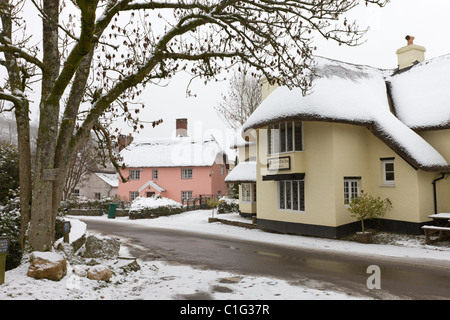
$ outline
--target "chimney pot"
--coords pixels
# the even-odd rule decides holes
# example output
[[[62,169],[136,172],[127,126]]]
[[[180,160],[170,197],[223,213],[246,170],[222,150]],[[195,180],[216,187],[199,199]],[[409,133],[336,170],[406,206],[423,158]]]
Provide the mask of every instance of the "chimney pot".
[[[188,120],[185,118],[178,118],[180,119],[176,119],[176,136],[179,137],[186,137],[188,136],[187,131],[187,124]]]
[[[415,38],[416,37],[408,35],[404,38],[407,40],[407,45],[412,45]]]

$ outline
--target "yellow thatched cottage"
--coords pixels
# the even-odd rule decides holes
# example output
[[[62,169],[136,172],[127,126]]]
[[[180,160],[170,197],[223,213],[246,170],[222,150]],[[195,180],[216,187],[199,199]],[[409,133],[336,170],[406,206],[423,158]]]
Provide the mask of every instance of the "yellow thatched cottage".
[[[256,161],[257,157],[256,152],[256,136],[251,133],[257,133],[254,131],[250,131],[246,133],[241,132],[236,135],[235,140],[230,147],[236,149],[238,152],[239,163],[231,170],[225,179],[225,182],[239,184],[239,207],[240,215],[246,217],[251,218],[256,217],[257,196],[256,181]]]
[[[242,127],[247,134],[254,130],[257,141],[255,157],[256,175],[256,210],[251,209],[251,213],[256,213],[258,227],[288,233],[334,237],[339,237],[359,230],[360,226],[350,215],[346,207],[363,190],[375,196],[391,199],[392,207],[379,222],[383,230],[418,234],[422,225],[431,219],[427,216],[436,212],[450,212],[450,109],[450,54],[424,62],[424,48],[411,43],[398,50],[399,68],[395,70],[382,70],[368,66],[356,65],[318,57],[314,86],[310,94],[303,96],[300,90],[264,85],[263,101]]]

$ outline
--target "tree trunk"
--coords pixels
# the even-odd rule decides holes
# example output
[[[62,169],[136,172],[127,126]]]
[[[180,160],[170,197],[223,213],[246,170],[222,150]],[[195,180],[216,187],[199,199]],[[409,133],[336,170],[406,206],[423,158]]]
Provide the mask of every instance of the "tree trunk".
[[[54,240],[56,211],[53,207],[53,184],[58,175],[57,171],[54,168],[54,163],[56,147],[56,141],[58,130],[59,101],[48,101],[59,74],[60,62],[58,43],[58,27],[57,22],[59,18],[59,0],[43,0],[43,10],[47,15],[42,19],[43,25],[43,62],[44,66],[42,78],[39,127],[36,151],[36,165],[34,181],[29,236],[29,242],[33,250],[44,251],[50,250]]]
[[[20,242],[22,250],[24,249],[26,240],[26,235],[31,215],[32,192],[31,163],[30,131],[28,114],[29,110],[28,101],[24,101],[23,107],[19,109],[16,105],[15,114],[17,127],[19,158],[19,174],[20,196],[21,224],[21,231]]]

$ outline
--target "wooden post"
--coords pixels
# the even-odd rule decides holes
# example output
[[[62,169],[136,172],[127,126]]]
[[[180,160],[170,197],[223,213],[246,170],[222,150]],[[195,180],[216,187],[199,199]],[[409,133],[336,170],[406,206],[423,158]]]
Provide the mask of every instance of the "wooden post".
[[[70,221],[64,221],[63,224],[63,231],[64,241],[65,243],[69,243],[69,237],[71,226],[71,225]]]
[[[7,253],[8,255],[9,249],[10,239],[7,237],[0,237],[0,285],[4,284],[5,280],[6,259]]]

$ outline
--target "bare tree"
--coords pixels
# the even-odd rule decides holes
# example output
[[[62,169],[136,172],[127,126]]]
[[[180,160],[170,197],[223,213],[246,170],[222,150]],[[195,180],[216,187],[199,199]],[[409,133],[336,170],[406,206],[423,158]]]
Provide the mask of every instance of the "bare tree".
[[[226,95],[222,94],[222,101],[215,109],[219,115],[232,130],[237,131],[244,124],[247,119],[259,105],[261,101],[261,85],[260,78],[255,74],[250,73],[247,68],[242,69],[240,67],[229,80],[229,90]]]
[[[101,151],[100,153],[96,144],[95,140],[91,139],[84,143],[80,148],[73,156],[69,163],[65,181],[63,189],[63,200],[68,199],[74,191],[75,188],[88,179],[90,173],[96,171],[100,168],[100,164],[105,160],[102,156]]]
[[[0,16],[2,24],[0,39],[1,64],[7,70],[7,79],[0,92],[0,99],[7,100],[16,117],[20,160],[21,207],[23,228],[28,227],[29,243],[34,250],[50,250],[54,239],[55,219],[68,169],[69,161],[94,130],[108,141],[114,141],[108,128],[111,117],[122,117],[138,131],[141,125],[138,119],[141,102],[138,98],[146,86],[172,77],[180,70],[209,81],[222,71],[242,61],[259,71],[271,82],[281,78],[287,86],[308,89],[311,81],[303,74],[313,63],[313,36],[320,35],[347,45],[360,44],[365,31],[339,17],[361,3],[383,6],[389,0],[291,0],[287,1],[269,0],[101,0],[30,0],[34,6],[35,18],[27,16],[27,21],[41,21],[42,33],[27,30],[22,8],[25,2],[21,0],[0,0]],[[29,129],[30,83],[40,82],[38,138],[36,149],[36,165],[33,184],[31,178]]]

